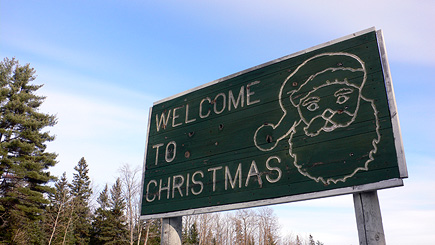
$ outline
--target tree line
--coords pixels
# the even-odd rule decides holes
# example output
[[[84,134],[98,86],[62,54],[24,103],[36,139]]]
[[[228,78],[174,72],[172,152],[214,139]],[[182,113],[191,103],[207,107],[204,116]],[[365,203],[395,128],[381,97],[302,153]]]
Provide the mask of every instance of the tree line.
[[[80,159],[74,168],[73,177],[70,182],[64,172],[62,176],[53,176],[49,171],[56,163],[57,154],[46,151],[48,143],[56,138],[46,129],[58,123],[56,116],[40,112],[39,108],[46,97],[35,94],[42,85],[31,84],[36,78],[34,69],[28,64],[22,66],[16,59],[5,58],[0,64],[0,244],[160,244],[161,219],[140,220],[139,211],[141,168],[133,168],[127,164],[122,165],[119,170],[120,174],[112,186],[105,185],[103,189],[96,194],[90,180],[88,165],[84,157]],[[307,237],[291,235],[281,236],[277,217],[269,207],[268,208],[244,209],[235,211],[187,216],[183,217],[183,227],[182,236],[183,244],[258,244],[321,245],[321,241],[315,241],[311,234]]]
[[[183,221],[182,238],[183,244],[197,244],[212,245],[216,244],[229,245],[312,245],[324,245],[319,240],[315,241],[312,235],[305,236],[291,233],[282,235],[280,231],[280,227],[277,216],[274,213],[272,208],[266,207],[259,207],[261,208],[242,209],[234,211],[216,213],[202,214],[183,217]]]

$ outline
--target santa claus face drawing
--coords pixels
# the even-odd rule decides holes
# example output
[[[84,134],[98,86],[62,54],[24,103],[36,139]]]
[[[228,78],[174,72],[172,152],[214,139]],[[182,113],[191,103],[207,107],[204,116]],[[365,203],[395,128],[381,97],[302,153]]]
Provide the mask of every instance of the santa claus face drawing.
[[[359,171],[368,170],[368,164],[372,161],[377,150],[376,146],[380,139],[379,126],[376,107],[373,100],[366,98],[362,95],[362,89],[366,81],[366,72],[363,61],[355,55],[346,53],[324,53],[310,58],[303,62],[283,83],[279,92],[279,100],[283,115],[281,119],[277,124],[265,123],[258,128],[254,136],[254,142],[257,148],[262,151],[269,151],[275,148],[278,142],[288,137],[290,155],[294,159],[293,163],[301,174],[316,181],[325,184],[344,182],[355,175]],[[363,138],[358,138],[357,148],[345,140],[350,139],[339,140],[342,136],[347,134],[366,121],[373,122],[374,130],[368,131]],[[269,136],[269,142],[272,137],[274,141],[267,144],[261,144],[261,137],[266,131]],[[338,169],[332,176],[326,176],[331,172],[330,167]],[[359,116],[360,110],[364,111],[364,116]]]
[[[357,114],[360,98],[360,90],[354,85],[350,84],[346,81],[335,81],[331,83],[327,83],[317,88],[310,91],[306,96],[301,99],[301,103],[297,107],[297,109],[302,121],[306,126],[304,130],[307,136],[317,136],[321,131],[330,132],[337,128],[346,127],[353,122]],[[333,94],[326,96],[324,95],[333,90]]]

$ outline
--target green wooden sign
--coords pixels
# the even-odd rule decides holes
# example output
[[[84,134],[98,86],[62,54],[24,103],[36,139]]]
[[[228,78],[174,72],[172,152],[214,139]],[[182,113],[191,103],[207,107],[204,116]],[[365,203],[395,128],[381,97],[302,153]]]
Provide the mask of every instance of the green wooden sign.
[[[381,32],[372,28],[241,72],[155,103],[150,112],[144,172],[141,212],[142,218],[168,217],[308,199],[404,185],[402,179],[407,177],[406,166],[391,81]]]

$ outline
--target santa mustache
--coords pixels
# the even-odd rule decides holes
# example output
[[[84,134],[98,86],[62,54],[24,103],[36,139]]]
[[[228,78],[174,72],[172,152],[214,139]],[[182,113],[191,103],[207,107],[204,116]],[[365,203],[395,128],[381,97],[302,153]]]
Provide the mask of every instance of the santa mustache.
[[[306,127],[304,127],[305,134],[312,137],[317,136],[321,131],[328,132],[332,132],[337,128],[346,127],[352,123],[356,113],[352,113],[346,110],[334,110],[327,108],[329,109],[324,110],[323,113],[312,118],[308,123]]]

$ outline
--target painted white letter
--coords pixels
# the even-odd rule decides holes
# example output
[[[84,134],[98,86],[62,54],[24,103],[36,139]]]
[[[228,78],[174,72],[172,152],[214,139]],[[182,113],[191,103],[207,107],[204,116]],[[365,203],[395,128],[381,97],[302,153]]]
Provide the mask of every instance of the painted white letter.
[[[259,186],[262,187],[262,181],[260,172],[259,172],[255,161],[253,160],[251,164],[249,172],[245,183],[245,187],[247,187],[249,183],[249,180],[251,176],[257,176],[258,180]]]
[[[205,97],[207,98],[202,99],[200,103],[199,110],[199,114],[200,118],[205,118],[209,116],[210,114],[210,108],[207,113],[208,114],[203,115],[202,112],[202,106],[203,102],[207,100],[209,103],[209,104],[211,103],[211,99],[209,97]]]
[[[241,188],[241,180],[242,176],[241,171],[242,171],[241,167],[241,163],[239,163],[234,179],[234,180],[232,179],[230,171],[228,167],[229,166],[225,166],[225,190],[229,189],[228,188],[228,179],[230,183],[233,190],[235,188],[236,180],[237,182],[237,177],[239,177],[239,188]]]
[[[156,156],[155,165],[157,165],[158,161],[159,147],[163,146],[165,144],[161,143],[159,144],[153,145],[153,148],[156,149]]]
[[[186,195],[187,197],[189,193],[189,189],[190,177],[190,173],[187,173],[187,177],[186,180],[187,178],[186,187]]]
[[[243,85],[240,89],[240,91],[236,101],[235,100],[232,90],[229,90],[228,108],[228,111],[231,111],[231,104],[233,104],[235,110],[236,109],[238,108],[239,102],[241,103],[241,107],[245,106],[244,105],[244,87]]]
[[[172,180],[173,184],[172,193],[172,198],[174,198],[174,195],[175,189],[178,189],[178,191],[181,197],[183,197],[183,195],[180,187],[184,184],[184,177],[181,175],[176,175],[174,176],[173,177],[173,182]],[[177,182],[176,179],[181,179],[181,181]]]
[[[247,105],[251,105],[259,102],[261,101],[259,99],[251,102],[251,95],[253,95],[256,93],[254,92],[253,92],[251,87],[254,85],[258,84],[261,82],[259,81],[256,81],[249,83],[246,88],[247,92]]]
[[[170,179],[172,178],[168,177],[168,182],[167,187],[162,187],[162,179],[160,179],[159,189],[159,193],[158,200],[160,200],[161,196],[161,192],[165,190],[167,191],[167,199],[171,198],[170,197]]]
[[[173,111],[172,123],[172,127],[174,127],[182,125],[182,123],[181,122],[177,124],[175,122],[176,118],[179,118],[179,116],[180,115],[176,114],[178,109],[180,109],[184,107],[182,106],[180,107],[174,108]]]
[[[172,141],[168,143],[166,147],[165,158],[166,162],[172,162],[174,159],[176,155],[176,142],[174,141]],[[169,148],[170,145],[173,145],[173,153],[171,157],[170,155],[171,151],[170,153]]]
[[[216,177],[216,171],[223,168],[221,167],[223,166],[218,166],[220,167],[210,168],[208,169],[209,173],[211,171],[213,171],[213,192],[215,191]]]
[[[270,178],[269,174],[266,175],[266,178],[269,183],[275,183],[280,180],[281,176],[282,176],[282,172],[280,168],[276,167],[270,167],[269,163],[271,161],[269,160],[275,159],[279,162],[277,163],[281,163],[281,159],[277,156],[272,156],[268,158],[266,162],[266,168],[269,170],[273,171],[277,171],[278,173],[278,177],[275,179]]]
[[[201,171],[196,171],[192,176],[192,183],[196,185],[199,184],[200,186],[200,190],[196,192],[195,190],[194,192],[193,186],[191,190],[192,194],[197,195],[198,195],[202,192],[203,188],[203,184],[202,181],[195,180],[195,176],[198,174],[200,174],[202,178],[204,177],[204,173]]]
[[[226,106],[226,95],[224,93],[220,93],[218,94],[217,94],[214,100],[214,111],[216,114],[220,114],[221,113],[225,110]],[[223,102],[222,103],[222,109],[218,111],[217,108],[217,103],[218,97],[222,97]]]
[[[186,109],[185,122],[186,124],[189,123],[196,121],[196,118],[190,119],[188,119],[189,111],[189,104],[186,104]]]
[[[157,188],[157,182],[156,180],[152,180],[147,184],[146,195],[146,200],[147,202],[151,202],[155,200],[155,194],[152,199],[149,199],[149,187],[151,183],[155,183],[154,184]]]
[[[162,112],[161,116],[160,117],[160,121],[159,118],[158,114],[156,114],[156,124],[157,132],[159,132],[160,128],[166,129],[166,128],[168,124],[169,119],[171,112],[171,110],[169,110],[169,111],[166,118],[165,117],[165,112]]]

